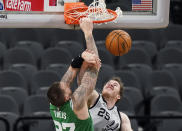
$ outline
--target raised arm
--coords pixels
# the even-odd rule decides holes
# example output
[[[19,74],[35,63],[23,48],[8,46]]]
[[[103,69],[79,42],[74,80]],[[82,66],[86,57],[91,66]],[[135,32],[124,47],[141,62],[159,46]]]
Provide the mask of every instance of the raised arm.
[[[73,94],[73,103],[74,111],[78,118],[81,119],[87,119],[89,115],[88,111],[88,107],[87,104],[89,95],[91,94],[95,87],[98,74],[98,69],[97,69],[94,67],[88,67],[85,72],[81,81],[81,85],[77,88]]]
[[[60,84],[66,87],[70,88],[73,81],[76,76],[76,75],[79,70],[78,68],[72,68],[70,65],[68,69],[66,72],[63,76],[60,82]]]
[[[95,53],[98,57],[98,52],[94,39],[92,32],[93,32],[93,25],[92,21],[91,21],[87,19],[82,19],[80,22],[80,27],[82,30],[84,34],[86,42],[86,46],[87,48],[88,49],[94,52],[94,55]],[[95,89],[90,95],[88,105],[90,106],[94,104],[96,100],[99,95],[97,91]],[[78,75],[77,80],[78,85],[82,84],[81,83],[81,81],[85,72],[87,68],[87,67],[83,65],[85,64],[83,64]]]
[[[98,72],[100,68],[101,64],[100,63],[99,58],[96,59],[97,63],[93,66],[88,65],[87,63],[83,63],[82,67],[81,68],[82,72],[81,76],[79,80],[80,80],[79,87],[74,91],[72,99],[73,99],[73,103],[74,111],[78,118],[81,119],[87,119],[89,115],[88,111],[88,107],[87,105],[88,99],[90,95],[93,91],[95,87],[97,78],[98,76]],[[93,25],[92,21],[88,19],[85,19],[81,21],[80,26],[82,29],[85,35],[87,45],[90,45],[91,48],[88,49],[93,51],[92,52],[98,56],[97,48],[96,48],[94,40],[92,35]],[[87,39],[87,36],[89,36],[89,39]],[[91,34],[91,38],[90,36]]]
[[[98,53],[98,52],[95,42],[92,32],[93,32],[93,23],[90,19],[86,18],[85,19],[81,19],[80,23],[80,27],[84,33],[85,38],[86,42],[86,45],[87,49],[92,50],[94,53],[95,54],[98,56],[99,56]]]

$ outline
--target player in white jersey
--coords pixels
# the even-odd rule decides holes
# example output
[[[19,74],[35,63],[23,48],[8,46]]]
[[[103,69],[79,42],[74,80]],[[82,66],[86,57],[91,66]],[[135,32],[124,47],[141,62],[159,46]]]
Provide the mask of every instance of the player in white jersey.
[[[113,106],[107,107],[109,106],[106,100],[107,100],[108,97],[105,99],[103,95],[99,94],[95,91],[90,98],[90,102],[89,105],[91,106],[89,110],[91,114],[93,120],[94,126],[94,130],[97,131],[115,131],[119,131],[119,130],[121,126],[121,118],[120,114],[117,109],[117,107],[112,105]],[[112,83],[116,85],[119,84],[114,81],[114,77],[113,79],[108,87],[108,88],[110,91],[112,87],[111,85]],[[93,96],[94,94],[97,95],[97,99],[95,100],[96,97]]]
[[[102,94],[99,94],[95,89],[89,98],[89,102],[90,110],[89,110],[91,114],[93,120],[94,126],[94,130],[97,131],[132,131],[130,121],[127,115],[123,113],[118,111],[116,106],[115,105],[118,100],[122,97],[123,91],[123,84],[120,79],[121,78],[116,77],[112,77],[104,86],[102,92]]]
[[[119,78],[115,77],[116,78],[113,78],[106,83],[103,88],[102,94],[99,94],[95,89],[89,97],[88,104],[88,105],[90,108],[90,110],[89,110],[93,120],[94,126],[94,131],[132,131],[130,121],[127,115],[121,112],[119,112],[118,113],[117,108],[115,105],[118,100],[122,97],[123,91],[123,84]],[[80,85],[82,79],[86,69],[82,65],[82,67],[80,70],[78,77],[78,85]],[[87,49],[92,50],[96,50],[92,48],[91,48],[89,44],[86,43]],[[88,21],[88,25],[86,26],[93,26],[93,23],[92,23]],[[86,41],[90,40],[90,38],[86,39]]]
[[[123,92],[123,84],[120,79],[121,78],[116,77],[112,77],[104,86],[102,92],[102,94],[99,94],[95,89],[89,97],[88,104],[90,108],[89,110],[92,118],[93,120],[94,127],[94,131],[132,131],[130,121],[127,115],[123,113],[118,111],[116,106],[115,105],[117,101],[121,99]],[[78,81],[78,85],[79,83],[79,79],[81,79],[81,77],[80,75]],[[82,72],[84,72],[83,69]]]

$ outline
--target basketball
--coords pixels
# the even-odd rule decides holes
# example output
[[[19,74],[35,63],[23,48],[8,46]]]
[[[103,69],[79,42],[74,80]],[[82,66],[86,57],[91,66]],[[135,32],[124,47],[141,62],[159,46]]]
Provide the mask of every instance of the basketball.
[[[116,56],[121,56],[127,53],[128,53],[128,52],[131,48],[132,41],[130,35],[126,32],[122,30],[114,30],[108,34],[106,38],[105,45],[108,51],[112,54]]]

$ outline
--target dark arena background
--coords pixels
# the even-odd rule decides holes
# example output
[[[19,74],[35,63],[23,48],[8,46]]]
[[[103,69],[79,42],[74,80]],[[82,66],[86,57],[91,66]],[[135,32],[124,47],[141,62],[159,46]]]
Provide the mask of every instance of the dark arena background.
[[[111,76],[119,76],[124,83],[124,95],[121,101],[117,103],[118,109],[128,115],[131,121],[133,131],[182,131],[182,45],[182,0],[171,0],[170,9],[170,22],[168,28],[158,29],[123,29],[131,35],[132,41],[132,48],[126,55],[119,57],[114,56],[109,53],[105,47],[105,39],[107,35],[113,29],[96,29],[93,33],[99,52],[100,57],[102,61],[102,66],[96,86],[96,90],[100,92],[103,85]],[[82,30],[47,29],[29,28],[1,28],[0,31],[0,131],[56,131],[49,112],[49,104],[47,100],[46,95],[49,86],[55,81],[59,81],[67,69],[70,63],[72,58],[84,50],[85,46],[85,42]],[[131,7],[126,5],[131,5],[130,0],[122,0],[127,7],[121,7],[126,11],[130,11]],[[111,8],[115,8],[111,1],[105,0]],[[72,91],[77,87],[76,81],[74,81]],[[120,0],[114,0],[116,3]]]

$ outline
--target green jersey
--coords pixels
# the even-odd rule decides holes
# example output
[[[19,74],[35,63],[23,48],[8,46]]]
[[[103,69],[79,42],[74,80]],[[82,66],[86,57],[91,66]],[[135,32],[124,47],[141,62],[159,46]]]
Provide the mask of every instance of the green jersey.
[[[78,118],[77,117],[73,110],[72,100],[70,100],[63,105],[64,106],[59,107],[59,108],[51,104],[50,105],[50,112],[54,122],[56,129],[56,131],[94,131],[93,124],[90,114],[89,117],[89,118],[85,120],[81,120]]]

